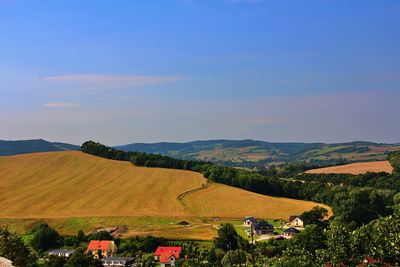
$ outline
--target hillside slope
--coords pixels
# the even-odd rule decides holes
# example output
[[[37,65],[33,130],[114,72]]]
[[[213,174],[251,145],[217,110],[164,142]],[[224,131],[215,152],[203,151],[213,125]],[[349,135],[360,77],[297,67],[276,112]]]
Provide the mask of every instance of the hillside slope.
[[[318,204],[312,202],[264,196],[236,188],[218,184],[212,184],[208,187],[202,188],[207,182],[201,174],[187,171],[157,168],[136,167],[127,162],[109,160],[74,151],[38,153],[14,156],[0,157],[0,217],[19,218],[47,218],[89,216],[143,216],[212,217],[241,218],[246,215],[268,218],[286,218],[291,214],[298,214],[313,207]],[[183,199],[178,197],[184,193]]]

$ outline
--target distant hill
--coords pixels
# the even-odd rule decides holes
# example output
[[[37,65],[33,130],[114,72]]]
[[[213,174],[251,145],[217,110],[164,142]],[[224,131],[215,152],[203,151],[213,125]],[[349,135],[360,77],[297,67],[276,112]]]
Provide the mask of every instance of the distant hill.
[[[115,147],[127,151],[137,151],[149,153],[156,153],[177,158],[186,159],[211,161],[221,163],[227,165],[234,165],[248,167],[263,164],[301,161],[319,163],[322,165],[333,165],[339,163],[367,161],[385,160],[389,152],[400,150],[400,145],[396,144],[384,144],[369,142],[359,141],[344,143],[329,144],[323,143],[296,143],[292,142],[284,143],[277,143],[249,140],[209,140],[207,141],[196,141],[184,143],[135,143]]]
[[[50,142],[40,139],[35,140],[26,140],[8,141],[4,141],[0,140],[0,156],[16,155],[37,152],[47,152],[56,151],[75,150],[79,150],[80,147],[75,145],[63,143],[55,142]]]

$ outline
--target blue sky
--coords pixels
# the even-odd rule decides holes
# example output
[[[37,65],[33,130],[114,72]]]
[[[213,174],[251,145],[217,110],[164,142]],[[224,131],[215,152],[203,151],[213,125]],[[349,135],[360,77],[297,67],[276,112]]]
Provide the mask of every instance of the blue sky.
[[[241,139],[248,138],[272,141],[336,142],[358,140],[385,142],[400,142],[400,50],[400,1],[350,0],[192,0],[82,1],[78,0],[36,1],[0,0],[0,139],[22,139],[41,138],[78,144],[90,138],[111,145],[133,142],[182,141],[205,139]]]

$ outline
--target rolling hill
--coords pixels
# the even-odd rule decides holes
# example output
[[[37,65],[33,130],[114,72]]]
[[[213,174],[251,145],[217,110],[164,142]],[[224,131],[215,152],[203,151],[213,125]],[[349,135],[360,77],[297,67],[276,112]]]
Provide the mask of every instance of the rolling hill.
[[[312,163],[314,165],[325,166],[329,166],[354,162],[386,160],[388,153],[394,151],[400,151],[400,144],[383,144],[368,142],[355,142],[331,144],[319,143],[274,143],[261,141],[247,140],[209,140],[205,141],[196,141],[185,143],[171,143],[165,142],[148,144],[144,143],[139,143],[117,146],[115,148],[127,151],[136,151],[163,155],[181,159],[192,160],[210,161],[228,166],[247,167],[257,167],[272,164],[277,164],[287,162],[295,162],[299,161]],[[14,155],[37,152],[46,152],[72,150],[78,150],[81,148],[75,145],[38,139],[38,140],[0,141],[0,156]]]
[[[389,152],[400,150],[400,144],[382,144],[362,141],[343,143],[330,144],[322,143],[273,143],[261,141],[247,140],[210,140],[208,141],[197,141],[185,143],[154,143],[150,144],[142,143],[137,143],[119,146],[115,147],[127,151],[137,151],[149,153],[156,153],[167,156],[184,159],[209,161],[221,163],[225,165],[230,165],[244,167],[248,167],[266,164],[271,164],[300,161],[317,163],[321,165],[333,165],[339,163],[343,164],[349,162],[368,161],[385,160]]]
[[[50,142],[40,139],[35,140],[26,140],[8,141],[0,140],[0,156],[16,155],[37,152],[47,152],[56,151],[75,150],[79,150],[79,146],[64,143],[56,142]]]
[[[384,172],[391,173],[393,172],[393,168],[390,163],[389,161],[376,161],[374,162],[364,162],[348,164],[337,166],[322,168],[309,170],[305,172],[313,174],[312,173],[316,174],[325,173],[336,173],[340,174],[343,173],[358,174],[362,174],[368,172]]]
[[[221,184],[209,184],[201,174],[187,171],[157,168],[136,167],[127,162],[109,160],[89,155],[80,152],[68,151],[60,152],[36,153],[16,156],[0,157],[0,218],[53,218],[91,216],[121,216],[180,217],[184,218],[199,217],[241,218],[247,215],[251,215],[264,218],[284,219],[293,214],[298,214],[313,207],[318,204],[312,202],[276,197],[265,196]]]

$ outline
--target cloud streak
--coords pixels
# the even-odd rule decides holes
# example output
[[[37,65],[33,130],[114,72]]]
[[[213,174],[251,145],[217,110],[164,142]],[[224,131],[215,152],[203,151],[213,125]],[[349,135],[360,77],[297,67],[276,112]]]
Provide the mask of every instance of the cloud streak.
[[[39,78],[39,81],[44,82],[77,86],[80,86],[90,88],[94,87],[97,88],[131,88],[147,86],[180,81],[185,79],[183,76],[155,76],[133,75],[112,75],[90,74],[77,74],[75,75],[45,76]]]
[[[79,103],[65,102],[48,102],[50,103],[46,103],[42,106],[49,108],[75,108],[80,107],[80,105]]]

